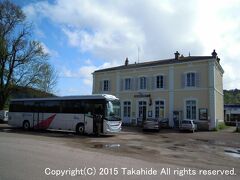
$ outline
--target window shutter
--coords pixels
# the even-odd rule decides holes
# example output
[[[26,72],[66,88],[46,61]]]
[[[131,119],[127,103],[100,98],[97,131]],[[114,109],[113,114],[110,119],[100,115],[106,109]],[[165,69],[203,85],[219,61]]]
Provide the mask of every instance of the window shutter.
[[[103,81],[98,82],[100,83],[99,86],[99,92],[102,92],[103,90]]]
[[[122,78],[120,81],[120,91],[123,91],[123,84],[124,82]]]
[[[181,84],[182,88],[185,88],[185,74],[183,73],[181,77],[182,79],[181,80]]]
[[[152,83],[151,81],[152,85],[152,89],[153,91],[156,87],[156,76],[153,76],[152,79]]]
[[[167,89],[167,80],[166,76],[163,76],[163,89]]]
[[[138,80],[139,82],[139,78],[136,77],[135,80],[135,90],[138,90],[139,89],[139,85],[137,84],[139,84]]]
[[[198,73],[195,74],[196,78],[196,87],[200,87],[200,74]]]
[[[131,90],[134,90],[135,82],[134,83],[134,78],[131,78],[130,81],[130,86]]]
[[[146,84],[147,86],[147,90],[151,90],[151,82],[152,78],[150,77],[146,77],[146,82],[147,80]]]
[[[108,91],[111,91],[111,81],[109,79],[108,84]]]

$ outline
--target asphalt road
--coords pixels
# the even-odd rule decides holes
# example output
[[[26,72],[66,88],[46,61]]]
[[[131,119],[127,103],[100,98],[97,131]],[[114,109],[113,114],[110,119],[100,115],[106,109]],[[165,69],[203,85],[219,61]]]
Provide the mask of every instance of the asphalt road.
[[[65,137],[66,133],[62,136],[58,134],[49,136],[47,135],[38,135],[39,132],[26,134],[26,133],[17,132],[6,129],[0,129],[0,180],[25,180],[29,179],[33,180],[44,179],[103,179],[165,179],[216,179],[239,179],[239,173],[233,176],[219,175],[194,175],[199,174],[199,170],[182,166],[151,162],[133,158],[99,152],[97,148],[93,151],[88,151],[87,149],[70,146],[66,142],[71,141],[71,135]],[[78,137],[81,138],[92,138],[90,137]],[[78,175],[76,175],[76,168],[78,171]],[[154,175],[155,172],[158,175]]]

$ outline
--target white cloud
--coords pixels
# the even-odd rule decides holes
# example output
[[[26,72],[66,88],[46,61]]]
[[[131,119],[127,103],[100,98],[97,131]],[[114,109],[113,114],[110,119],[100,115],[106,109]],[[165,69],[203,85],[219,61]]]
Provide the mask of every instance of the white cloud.
[[[75,71],[71,70],[71,69],[64,66],[63,66],[61,70],[60,77],[69,78],[77,78],[82,80],[85,86],[92,87],[92,73],[96,70],[106,68],[108,68],[112,66],[113,65],[109,63],[105,63],[100,66],[96,66],[91,64],[87,64],[81,67]],[[90,63],[92,61],[90,60],[89,59],[84,62]]]
[[[89,95],[90,93],[83,88],[79,88],[67,87],[67,88],[62,90],[62,92],[58,95],[62,96],[73,95]]]
[[[183,2],[175,0],[136,0],[128,1],[118,0],[114,1],[86,0],[76,0],[70,2],[66,0],[57,0],[52,3],[44,1],[30,5],[24,8],[27,15],[33,18],[40,18],[43,16],[58,24],[68,39],[68,44],[79,49],[80,52],[87,52],[94,56],[105,60],[108,66],[123,64],[126,57],[129,57],[130,63],[137,61],[138,54],[137,48],[140,47],[140,61],[153,60],[173,57],[173,53],[177,50],[187,56],[189,52],[193,55],[210,55],[213,49],[216,49],[221,60],[222,65],[225,70],[224,81],[224,88],[240,87],[240,83],[236,74],[240,63],[240,50],[240,23],[240,2],[237,0],[187,0]],[[90,85],[90,73],[99,68],[92,63],[80,67],[78,71],[66,70],[63,74],[70,77],[80,77],[84,79],[84,83]],[[239,82],[237,83],[228,83],[230,82]]]
[[[41,42],[42,48],[43,46],[43,51],[48,54],[52,57],[58,57],[59,55],[57,51],[52,49],[50,49],[46,46],[47,45]]]

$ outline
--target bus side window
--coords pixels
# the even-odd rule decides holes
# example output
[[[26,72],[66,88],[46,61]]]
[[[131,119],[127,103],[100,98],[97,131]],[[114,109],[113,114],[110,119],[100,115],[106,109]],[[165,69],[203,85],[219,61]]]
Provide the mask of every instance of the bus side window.
[[[85,101],[81,101],[81,113],[85,114],[92,115],[92,110],[91,105],[89,101],[83,100]]]
[[[75,100],[74,100],[72,104],[72,107],[73,113],[81,113],[81,101]]]
[[[50,113],[59,113],[60,111],[60,101],[47,101],[49,102],[45,102],[45,112]]]
[[[61,104],[62,104],[62,108],[61,112],[64,113],[71,113],[71,111],[72,107],[70,106],[72,106],[71,101],[62,101]]]
[[[25,101],[24,104],[24,108],[23,112],[35,112],[35,103],[32,101]]]
[[[13,101],[12,103],[11,101],[10,108],[10,112],[23,112],[24,108],[24,104],[23,101]]]

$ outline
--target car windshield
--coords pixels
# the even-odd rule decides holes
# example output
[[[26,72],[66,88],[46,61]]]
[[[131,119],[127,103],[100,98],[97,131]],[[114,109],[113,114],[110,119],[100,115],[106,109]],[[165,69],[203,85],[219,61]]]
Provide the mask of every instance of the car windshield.
[[[113,100],[115,101],[108,101],[107,106],[107,114],[106,116],[108,120],[119,121],[120,119],[120,102],[117,100]]]

